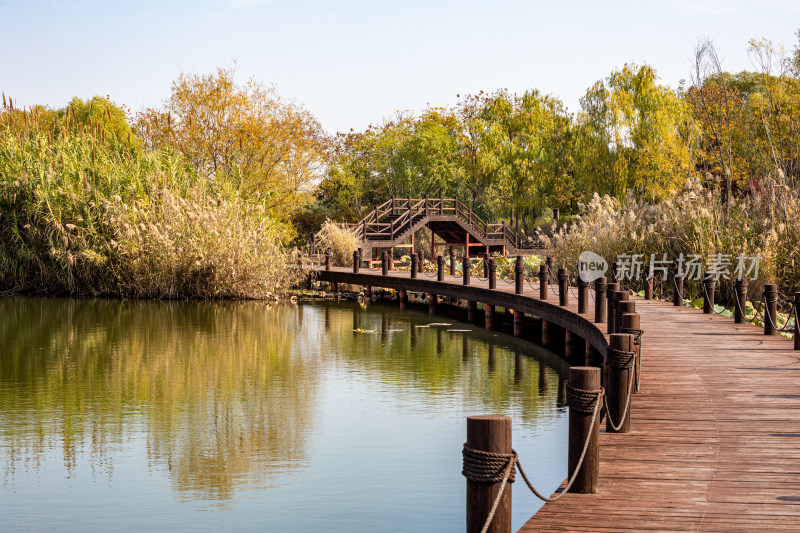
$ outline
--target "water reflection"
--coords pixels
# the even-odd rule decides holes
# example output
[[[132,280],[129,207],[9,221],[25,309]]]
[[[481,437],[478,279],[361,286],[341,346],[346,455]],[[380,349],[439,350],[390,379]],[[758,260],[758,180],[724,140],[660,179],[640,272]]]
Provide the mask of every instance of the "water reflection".
[[[561,419],[567,366],[562,360],[527,343],[442,317],[378,304],[333,303],[268,306],[262,303],[130,302],[104,300],[0,299],[0,455],[4,492],[36,500],[42,489],[29,481],[45,475],[65,478],[90,485],[99,478],[119,492],[118,473],[143,470],[166,483],[177,502],[209,502],[221,509],[241,508],[253,490],[275,490],[250,508],[252,523],[281,525],[280,512],[291,514],[297,529],[313,529],[314,519],[304,517],[309,500],[318,502],[315,512],[328,512],[327,525],[338,523],[350,530],[372,531],[375,519],[411,527],[407,510],[392,492],[384,506],[366,501],[382,486],[418,498],[430,508],[415,507],[414,515],[423,529],[437,520],[455,530],[462,519],[463,481],[457,475],[460,448],[465,414],[507,413],[537,436]],[[124,494],[140,499],[149,486],[138,479]],[[360,529],[350,521],[349,504],[356,505],[365,522]],[[425,494],[413,477],[404,481],[411,471],[428,476]],[[392,449],[394,428],[403,433],[403,450]],[[343,399],[363,409],[359,414],[337,406]],[[377,468],[390,483],[374,485]],[[373,433],[370,426],[385,420],[394,422]],[[556,465],[552,481],[555,488],[563,475]],[[90,500],[87,516],[95,517],[97,504]],[[518,449],[522,452],[527,434],[521,432]],[[205,527],[204,518],[194,518],[193,526]],[[12,517],[7,500],[0,512]],[[341,492],[343,469],[349,489]],[[161,513],[175,512],[168,501]],[[392,522],[392,510],[403,516]],[[346,463],[351,455],[359,464]],[[362,486],[363,497],[353,495]],[[364,506],[377,516],[365,515]]]
[[[462,324],[412,311],[399,311],[390,304],[371,304],[367,313],[362,306],[342,306],[324,310],[330,322],[326,339],[331,349],[347,360],[359,364],[359,369],[375,379],[385,379],[424,391],[430,395],[447,397],[457,394],[469,405],[483,405],[498,410],[516,408],[522,420],[535,420],[543,416],[550,416],[558,405],[558,397],[549,394],[550,390],[559,390],[558,381],[566,377],[568,366],[563,360],[539,347],[508,337],[485,331],[481,328]]]
[[[60,450],[69,475],[73,475],[80,454],[98,471],[113,477],[115,450],[129,438],[145,432],[149,469],[166,469],[175,490],[208,499],[230,499],[237,486],[269,486],[275,476],[307,464],[306,445],[319,378],[313,362],[296,353],[296,333],[302,313],[276,313],[257,303],[118,302],[110,301],[20,299],[0,301],[0,343],[5,349],[0,361],[0,378],[4,391],[0,398],[0,446],[7,484],[19,467],[38,469],[41,455],[50,450]]]

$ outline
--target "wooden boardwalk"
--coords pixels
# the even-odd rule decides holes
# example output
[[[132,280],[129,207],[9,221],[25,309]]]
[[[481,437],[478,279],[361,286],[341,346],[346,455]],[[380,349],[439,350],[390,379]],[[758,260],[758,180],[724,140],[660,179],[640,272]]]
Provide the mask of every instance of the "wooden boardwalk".
[[[644,331],[642,356],[641,391],[632,398],[631,433],[623,434],[600,433],[600,491],[596,494],[568,494],[557,502],[544,505],[519,531],[698,531],[721,532],[800,531],[800,352],[793,350],[792,341],[779,336],[765,336],[762,329],[749,324],[735,325],[732,318],[705,314],[701,310],[633,297]],[[513,294],[514,286],[498,279],[496,291]],[[488,289],[488,282],[473,277],[471,286]],[[577,301],[571,294],[567,310],[577,315]],[[408,271],[390,271],[390,278],[409,278]],[[548,301],[558,305],[557,287],[552,287]],[[538,299],[538,291],[525,284],[525,294]],[[461,277],[446,276],[445,283],[461,283]],[[535,464],[535,458],[519,457],[523,464]],[[589,313],[581,316],[592,321],[593,307],[590,300]]]
[[[749,324],[735,325],[732,318],[704,314],[700,310],[636,298],[643,334],[641,390],[632,400],[631,432],[627,434],[600,433],[600,492],[594,495],[569,494],[557,502],[547,504],[519,531],[707,531],[712,532],[800,531],[800,355],[787,338],[763,335],[763,330]]]

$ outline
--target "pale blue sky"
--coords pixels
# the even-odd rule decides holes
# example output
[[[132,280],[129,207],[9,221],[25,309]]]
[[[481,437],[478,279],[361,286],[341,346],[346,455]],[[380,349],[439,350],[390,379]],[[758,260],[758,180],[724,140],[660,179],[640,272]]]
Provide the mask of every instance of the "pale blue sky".
[[[171,83],[180,72],[205,73],[238,60],[237,75],[242,81],[250,77],[276,85],[283,97],[296,99],[317,116],[328,131],[362,129],[399,109],[422,110],[426,104],[448,106],[455,103],[457,94],[505,88],[518,93],[533,87],[561,98],[572,111],[577,110],[579,98],[591,84],[627,62],[650,63],[665,83],[675,88],[682,77],[688,79],[693,49],[699,37],[712,37],[728,70],[751,68],[747,54],[747,40],[763,36],[790,49],[797,43],[793,32],[800,26],[800,0],[726,1],[682,1],[674,0],[626,2],[578,1],[430,1],[388,2],[345,0],[334,1],[229,0],[106,2],[96,1],[0,0],[0,89],[23,105],[41,103],[60,108],[73,96],[107,95],[134,110],[159,104],[169,93]]]

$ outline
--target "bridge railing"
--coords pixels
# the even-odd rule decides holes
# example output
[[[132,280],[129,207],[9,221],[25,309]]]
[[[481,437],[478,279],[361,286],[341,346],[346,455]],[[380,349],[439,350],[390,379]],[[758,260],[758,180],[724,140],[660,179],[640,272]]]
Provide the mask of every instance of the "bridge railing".
[[[392,241],[401,236],[419,216],[444,215],[456,216],[466,224],[470,231],[487,240],[505,240],[518,246],[518,239],[516,233],[504,223],[488,223],[476,214],[471,207],[466,205],[457,198],[430,198],[426,196],[421,198],[406,197],[402,198],[393,197],[385,202],[377,206],[355,225],[356,234],[363,239],[383,240]]]

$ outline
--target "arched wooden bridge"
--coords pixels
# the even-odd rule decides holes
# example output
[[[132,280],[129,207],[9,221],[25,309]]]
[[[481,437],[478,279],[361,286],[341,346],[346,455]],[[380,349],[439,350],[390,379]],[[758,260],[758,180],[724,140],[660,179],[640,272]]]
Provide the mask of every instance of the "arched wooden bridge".
[[[483,253],[514,254],[521,247],[517,234],[504,223],[487,223],[457,198],[393,198],[377,206],[360,221],[352,226],[356,234],[364,244],[363,257],[377,260],[379,251],[402,247],[410,247],[410,253],[415,252],[414,234],[424,226],[432,231],[430,257],[435,257],[442,247],[462,247],[471,258]]]
[[[670,303],[633,297],[644,333],[641,360],[641,390],[632,397],[630,433],[600,433],[600,484],[598,494],[568,494],[557,502],[545,504],[519,531],[699,531],[727,532],[800,531],[800,353],[789,339],[768,334],[751,324],[734,324],[734,319],[688,307],[673,307]],[[488,288],[488,281],[473,277],[466,287],[462,278],[445,274],[440,282],[420,274],[412,280],[408,271],[361,271],[355,274],[350,267],[316,271],[317,280],[427,293],[484,304],[488,313],[493,305],[509,308],[537,317],[524,327],[550,327],[546,336],[560,337],[578,363],[598,364],[597,357],[603,357],[610,341],[604,324],[595,323],[593,307],[580,314],[574,296],[564,306],[558,305],[558,287],[552,287],[548,300],[542,301],[536,288],[526,285],[522,295],[516,294],[514,285],[498,281],[495,289]],[[533,466],[535,458],[522,458],[524,464]]]

